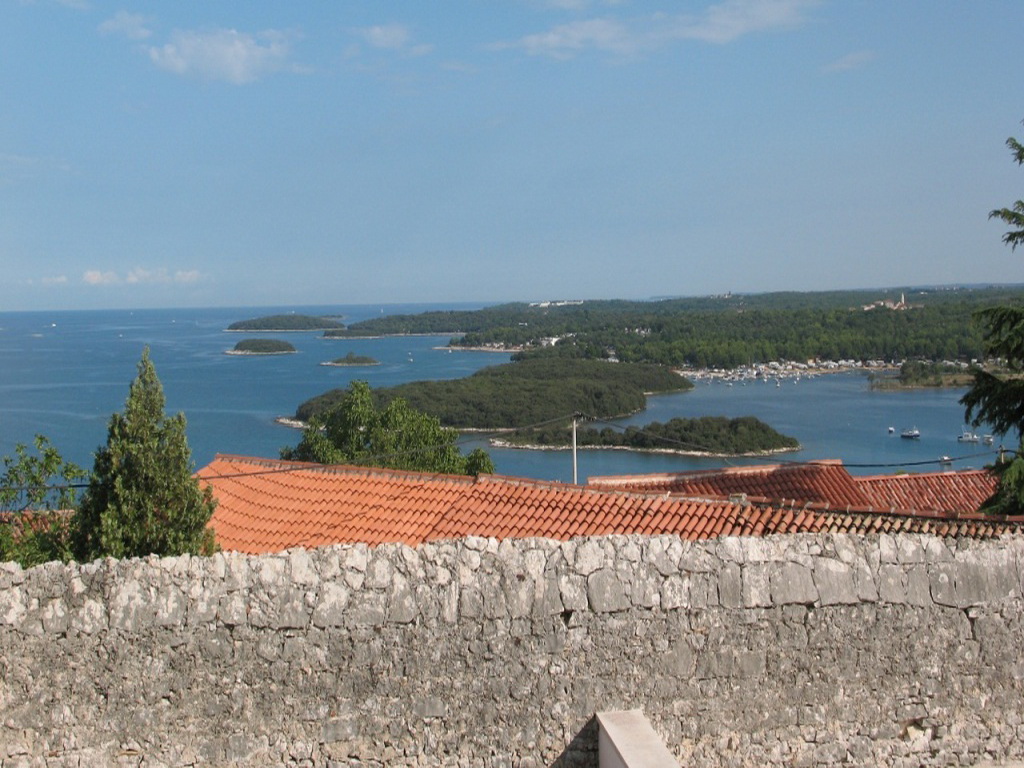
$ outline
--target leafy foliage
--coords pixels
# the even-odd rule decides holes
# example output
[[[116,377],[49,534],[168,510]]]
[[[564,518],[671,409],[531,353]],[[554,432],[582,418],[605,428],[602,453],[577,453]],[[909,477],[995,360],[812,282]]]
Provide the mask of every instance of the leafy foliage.
[[[615,364],[594,360],[541,359],[484,368],[469,377],[455,380],[413,382],[376,391],[381,405],[400,397],[415,409],[432,415],[449,427],[486,429],[523,427],[580,411],[596,417],[606,418],[640,411],[646,406],[646,393],[679,391],[691,388],[692,384],[686,379],[659,366]],[[296,414],[297,419],[308,421],[329,410],[345,396],[345,390],[331,390],[300,405]]]
[[[0,479],[0,560],[15,560],[26,568],[53,560],[66,560],[70,558],[69,523],[66,511],[73,507],[76,495],[74,484],[86,476],[85,472],[75,464],[63,460],[59,453],[43,435],[37,435],[33,441],[37,455],[32,455],[24,444],[16,444],[14,457],[5,456],[3,460],[4,472]]]
[[[674,418],[665,423],[653,422],[643,427],[629,426],[623,431],[607,427],[599,430],[591,427],[577,429],[577,446],[625,448],[637,450],[667,450],[694,454],[739,455],[798,449],[800,445],[795,438],[784,436],[757,418],[749,416],[730,419],[724,417]],[[507,441],[514,444],[565,447],[571,445],[571,427],[563,424],[539,430],[516,430]]]
[[[279,314],[240,321],[230,324],[226,330],[233,331],[314,331],[345,328],[344,324],[330,318],[311,316],[299,314]]]
[[[1003,242],[1010,245],[1013,250],[1024,241],[1024,200],[1018,200],[1009,208],[996,209],[990,212],[989,218],[997,218],[1009,225],[1012,229],[1003,235]],[[1015,161],[1019,165],[1024,164],[1024,146],[1016,139],[1011,137],[1006,140],[1006,145],[1010,149]]]
[[[367,382],[355,381],[344,393],[338,402],[325,412],[311,419],[300,442],[294,449],[286,448],[281,451],[282,458],[326,464],[355,464],[451,474],[477,475],[494,471],[493,463],[485,451],[476,449],[467,456],[463,456],[456,445],[458,434],[454,429],[443,427],[437,418],[414,409],[403,398],[392,398],[384,407],[379,407]]]
[[[87,561],[103,556],[122,558],[149,555],[207,554],[214,550],[212,534],[206,527],[215,507],[210,488],[201,489],[192,472],[193,468],[185,431],[184,414],[168,418],[164,416],[165,397],[146,348],[138,365],[138,374],[131,384],[124,412],[113,414],[109,423],[107,444],[97,449],[91,479],[75,516],[74,549],[78,560]]]
[[[73,463],[64,461],[57,449],[43,435],[35,435],[34,444],[37,455],[30,454],[28,447],[20,443],[15,446],[15,455],[3,457],[4,472],[0,479],[0,510],[22,511],[29,510],[64,510],[74,507],[76,493],[73,484],[86,477],[85,471]]]
[[[984,341],[987,354],[1002,361],[1006,372],[997,374],[981,369],[975,371],[973,384],[960,402],[965,406],[965,418],[975,425],[987,422],[995,433],[1003,435],[1016,430],[1019,442],[1018,449],[1012,461],[995,466],[1000,480],[996,492],[983,507],[988,511],[1000,514],[1024,514],[1024,308],[1017,306],[1000,306],[978,313],[984,329]],[[1006,208],[990,212],[990,217],[1000,218],[1016,230],[1009,231],[1002,239],[1014,249],[1024,238],[1024,202],[1018,200],[1011,210]],[[1024,147],[1011,137],[1007,142],[1018,165],[1024,164]]]

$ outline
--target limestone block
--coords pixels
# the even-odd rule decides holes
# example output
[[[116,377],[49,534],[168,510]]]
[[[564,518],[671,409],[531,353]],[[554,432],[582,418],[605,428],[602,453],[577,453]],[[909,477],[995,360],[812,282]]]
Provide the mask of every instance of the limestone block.
[[[614,570],[610,568],[603,568],[592,573],[587,579],[587,596],[591,610],[600,613],[606,613],[626,610],[630,605],[624,586],[619,580]]]
[[[73,612],[71,619],[71,628],[85,635],[93,635],[105,631],[108,627],[108,615],[105,604],[97,600],[89,598],[84,601],[80,608]]]
[[[366,586],[372,589],[385,589],[391,586],[394,571],[394,567],[390,561],[383,552],[375,552],[369,561],[366,571]]]
[[[354,593],[351,597],[350,607],[348,613],[348,624],[352,626],[376,626],[384,623],[386,616],[386,594],[378,592]]]
[[[689,575],[674,574],[667,577],[662,584],[661,595],[661,606],[667,610],[672,610],[689,607]]]
[[[54,599],[47,602],[41,609],[41,619],[43,630],[46,634],[61,634],[66,632],[70,626],[70,617],[65,602],[60,599]]]
[[[744,565],[741,572],[742,576],[742,605],[746,608],[768,607],[772,605],[772,601],[770,585],[770,566],[762,563]]]
[[[924,607],[932,603],[928,572],[927,567],[922,563],[909,568],[906,573],[906,602],[911,605]]]
[[[0,623],[12,626],[19,626],[24,620],[27,613],[26,592],[21,589],[7,587],[0,596]]]
[[[813,576],[814,585],[818,592],[820,605],[853,604],[859,602],[853,568],[841,561],[830,558],[815,558]]]
[[[413,622],[419,615],[417,602],[413,591],[408,582],[403,576],[396,573],[389,596],[388,621],[392,623],[405,624]]]
[[[811,604],[817,601],[819,597],[813,578],[811,569],[803,565],[793,562],[783,564],[771,572],[770,579],[770,585],[772,598],[774,605],[803,604]]]
[[[343,569],[361,572],[365,572],[368,564],[370,550],[368,546],[364,544],[345,545],[342,549],[341,561]]]
[[[314,567],[313,561],[308,550],[301,548],[294,548],[288,551],[288,562],[292,583],[298,585],[307,586],[315,584],[318,580],[318,576]]]
[[[1005,550],[988,551],[983,555],[976,551],[969,551],[959,554],[956,558],[954,573],[957,605],[963,607],[988,603],[998,603],[1019,598],[1021,594],[1019,578],[1017,574],[1015,560],[1010,552]]]
[[[905,573],[901,567],[892,563],[884,563],[879,566],[878,573],[878,592],[880,601],[896,604],[905,604],[907,600],[906,588],[904,583]]]
[[[248,620],[248,604],[244,593],[235,592],[225,596],[220,601],[217,608],[217,616],[220,622],[228,626],[238,626],[247,624]]]
[[[558,578],[558,585],[562,605],[565,610],[579,611],[586,610],[588,606],[587,582],[585,577],[567,574],[561,574]]]
[[[116,583],[111,592],[110,603],[110,627],[130,632],[137,632],[152,623],[155,613],[155,596],[149,587],[141,582],[138,578],[131,578],[127,580]]]
[[[581,542],[576,549],[574,565],[574,571],[583,576],[588,576],[608,564],[610,552],[606,550],[600,539],[591,538]]]
[[[322,584],[311,617],[312,625],[319,627],[336,627],[345,625],[345,614],[348,606],[350,594],[348,588],[342,583],[333,581]]]
[[[742,569],[736,560],[725,562],[719,573],[718,590],[720,604],[724,608],[734,609],[742,607],[744,603],[743,596],[743,590]]]

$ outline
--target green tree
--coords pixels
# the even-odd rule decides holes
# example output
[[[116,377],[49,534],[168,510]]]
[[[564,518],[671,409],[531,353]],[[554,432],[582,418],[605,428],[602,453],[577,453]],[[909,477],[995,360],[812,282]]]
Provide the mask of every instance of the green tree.
[[[986,422],[996,434],[1003,435],[1016,431],[1019,444],[1012,460],[996,465],[999,481],[996,493],[985,503],[984,509],[995,514],[1024,514],[1024,307],[999,306],[981,311],[976,315],[984,327],[984,341],[987,357],[1000,359],[1002,371],[998,374],[979,369],[975,371],[973,384],[960,402],[965,406],[966,419],[976,426]],[[1018,200],[1013,207],[993,210],[989,218],[999,218],[1012,227],[1002,238],[1014,250],[1019,242],[1024,242],[1024,201]],[[1006,141],[1018,165],[1024,164],[1024,146],[1012,137]]]
[[[485,451],[477,448],[467,456],[462,455],[456,444],[458,433],[454,429],[443,427],[437,418],[411,408],[403,398],[394,398],[383,409],[376,406],[371,389],[366,382],[356,381],[351,384],[338,404],[324,415],[312,418],[297,447],[282,449],[281,456],[285,459],[331,464],[356,464],[441,473],[475,475],[494,472],[493,462]]]
[[[206,554],[214,550],[212,531],[206,528],[215,506],[210,488],[202,489],[193,474],[191,455],[185,432],[186,423],[183,413],[167,418],[164,413],[165,400],[163,390],[146,348],[138,365],[138,375],[131,384],[124,412],[113,414],[109,423],[107,444],[97,449],[92,475],[75,517],[74,550],[78,560],[87,561],[104,556],[123,558],[154,554],[165,556],[187,553]]]
[[[1009,244],[1014,251],[1016,246],[1024,241],[1024,200],[1017,200],[1011,208],[996,209],[990,212],[989,217],[1000,219],[1013,228],[1003,235],[1004,243]],[[1006,143],[1018,165],[1024,164],[1024,146],[1016,139],[1010,136]]]
[[[74,507],[76,493],[75,484],[87,474],[74,463],[64,461],[57,449],[42,435],[35,435],[35,456],[24,443],[15,446],[15,455],[3,457],[4,472],[0,477],[0,560],[16,560],[25,568],[50,561],[70,559],[69,518],[66,512]]]

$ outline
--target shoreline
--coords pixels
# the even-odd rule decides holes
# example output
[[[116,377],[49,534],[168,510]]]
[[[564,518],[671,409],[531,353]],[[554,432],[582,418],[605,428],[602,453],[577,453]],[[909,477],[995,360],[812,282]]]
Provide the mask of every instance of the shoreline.
[[[382,365],[380,361],[376,361],[363,363],[342,363],[330,361],[319,362],[319,366],[336,367],[369,367]]]
[[[327,328],[317,328],[299,329],[295,328],[289,329],[262,328],[240,329],[224,328],[222,332],[229,333],[308,333],[312,332],[317,333],[322,333],[328,330],[338,330]]]
[[[627,446],[577,446],[577,450],[615,450],[639,453],[667,454],[694,457],[719,458],[733,458],[764,457],[787,453],[797,452],[804,449],[802,445],[790,448],[782,448],[740,453],[722,453],[702,451],[690,451],[678,449],[662,448],[635,448]],[[572,451],[571,446],[547,446],[524,444],[513,444],[500,439],[492,439],[488,443],[495,448],[549,451]]]
[[[259,352],[231,349],[233,350],[226,350],[223,354],[234,356],[269,356],[282,355],[297,354],[298,350],[287,350],[267,352]]]

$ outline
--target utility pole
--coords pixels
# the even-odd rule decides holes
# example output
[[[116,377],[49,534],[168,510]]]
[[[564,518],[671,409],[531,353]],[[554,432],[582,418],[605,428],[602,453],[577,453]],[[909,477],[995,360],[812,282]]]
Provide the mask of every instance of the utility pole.
[[[578,484],[577,451],[577,414],[574,414],[572,421],[572,454],[573,476],[573,485]]]
[[[572,452],[573,474],[573,485],[578,484],[577,442],[577,425],[578,419],[585,417],[581,412],[574,412],[572,419]]]

